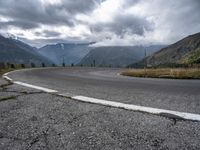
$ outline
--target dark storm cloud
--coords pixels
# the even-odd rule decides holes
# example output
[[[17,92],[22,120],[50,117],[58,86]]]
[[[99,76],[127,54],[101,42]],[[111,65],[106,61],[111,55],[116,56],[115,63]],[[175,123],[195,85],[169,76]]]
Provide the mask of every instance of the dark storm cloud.
[[[30,29],[39,27],[39,25],[37,23],[20,20],[16,20],[18,21],[10,21],[4,22],[0,22],[0,28],[4,28],[5,29],[11,26],[12,27],[18,27],[22,29]]]
[[[47,37],[47,39],[43,38],[33,40],[29,40],[25,38],[20,38],[22,37],[18,38],[20,40],[26,42],[24,43],[29,43],[31,45],[40,48],[38,47],[42,47],[48,44],[53,43],[51,44],[55,43],[53,44],[58,43],[79,43],[80,41],[81,40],[77,37],[78,38],[68,38],[64,39],[60,38],[52,38],[48,39]],[[87,42],[89,41],[84,41]],[[83,40],[82,42],[84,42]]]
[[[152,35],[148,34],[147,40],[151,40],[153,37],[160,41],[160,36],[164,40],[172,42],[185,36],[200,31],[200,21],[199,17],[200,11],[200,0],[122,0],[116,0],[116,3],[120,3],[120,9],[113,12],[108,11],[108,15],[102,12],[99,13],[110,17],[113,19],[101,21],[98,20],[98,14],[94,18],[92,14],[93,11],[102,6],[101,3],[105,4],[109,1],[113,2],[105,8],[112,10],[115,1],[110,0],[61,0],[61,3],[48,3],[48,0],[0,0],[0,31],[10,32],[13,27],[21,28],[14,34],[20,35],[20,30],[23,36],[23,40],[31,42],[28,43],[34,43],[34,39],[36,44],[41,43],[64,41],[72,39],[82,39],[110,39],[113,37],[118,37],[125,40],[127,34],[129,36],[135,35],[146,38],[145,31],[152,32]],[[146,7],[138,7],[139,13],[135,12],[127,13],[126,10],[138,4]],[[78,20],[75,16],[79,14],[86,15],[89,19]],[[27,28],[30,36],[33,34],[36,37],[31,37],[32,40],[29,40],[24,37]],[[57,30],[60,26],[68,27],[71,29],[63,31]],[[87,28],[91,30],[92,34],[86,34],[90,31],[86,32]],[[73,30],[73,33],[67,33]],[[105,34],[103,33],[112,33],[110,34]],[[63,37],[63,39],[58,37]],[[41,26],[46,25],[48,26]],[[37,29],[39,30],[32,30]]]
[[[58,37],[62,34],[61,33],[54,31],[45,30],[41,32],[34,32],[35,37],[36,36],[45,37],[47,38],[50,37]]]
[[[128,8],[126,7],[132,6],[136,4],[141,1],[143,0],[126,0],[126,3],[124,3],[123,7]]]
[[[100,4],[100,0],[66,0],[65,2],[64,0],[61,7],[71,14],[82,13],[88,13],[90,12],[96,7]]]
[[[117,15],[114,19],[114,21],[113,22],[105,23],[99,23],[92,26],[91,29],[92,32],[98,32],[109,31],[115,33],[117,36],[122,37],[126,34],[132,34],[143,35],[145,30],[148,31],[153,30],[153,23],[152,23],[148,21],[144,18],[142,18],[132,15]]]
[[[58,9],[60,8],[55,7],[55,8],[51,5],[46,6],[42,5],[40,1],[36,0],[17,0],[19,1],[13,0],[8,0],[6,1],[1,1],[0,6],[0,14],[13,20],[15,20],[12,22],[18,22],[18,26],[20,25],[19,23],[21,22],[23,23],[21,27],[23,28],[23,24],[36,24],[34,23],[41,24],[46,24],[50,25],[55,24],[65,24],[69,26],[73,26],[73,21],[72,23],[70,16],[68,19],[66,15],[61,12],[63,11]],[[34,25],[33,28],[35,27]]]
[[[57,37],[61,35],[62,34],[54,31],[44,30],[43,33],[45,37]]]
[[[99,1],[91,0],[84,1],[82,0],[68,0],[62,1],[62,3],[54,5],[51,4],[47,5],[41,3],[41,1],[37,0],[7,0],[3,1],[0,1],[0,15],[12,19],[12,22],[6,23],[9,24],[18,26],[16,27],[27,28],[33,28],[37,27],[35,24],[57,25],[57,24],[61,25],[74,26],[75,21],[74,20],[73,16],[77,13],[87,13],[91,11],[97,6],[98,2]],[[21,27],[20,25],[21,22]],[[30,25],[33,24],[32,26]]]

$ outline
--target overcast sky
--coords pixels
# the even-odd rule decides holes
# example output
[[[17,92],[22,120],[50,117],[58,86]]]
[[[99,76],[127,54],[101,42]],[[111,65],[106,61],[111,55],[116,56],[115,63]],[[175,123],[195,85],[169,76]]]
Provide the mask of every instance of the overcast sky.
[[[72,41],[97,41],[96,45],[127,45],[150,44],[169,44],[175,42],[188,35],[200,32],[200,0],[0,0],[0,34],[5,36],[12,35],[34,46],[40,47],[48,43],[54,43]]]

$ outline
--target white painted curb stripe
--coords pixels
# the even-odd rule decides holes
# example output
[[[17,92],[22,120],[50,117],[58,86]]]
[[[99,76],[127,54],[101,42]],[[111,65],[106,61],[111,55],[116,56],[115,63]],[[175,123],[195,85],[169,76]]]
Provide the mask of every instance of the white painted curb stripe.
[[[7,76],[9,74],[7,73],[6,73],[2,76]]]
[[[36,89],[49,93],[57,93],[58,91],[46,88],[38,86],[25,83],[17,81],[14,81],[13,83],[27,87]]]
[[[4,74],[3,75],[2,77],[7,80],[13,83],[27,87],[32,88],[43,91],[49,93],[57,93],[58,91],[46,88],[34,85],[25,83],[23,82],[18,81],[14,81],[10,78],[8,76],[9,73],[14,72],[21,71],[19,70],[15,70]]]
[[[164,116],[170,116],[170,115],[174,117],[175,118],[179,118],[187,120],[198,121],[200,121],[200,116],[199,114],[195,114],[182,112],[168,110],[162,109],[153,108],[149,107],[139,106],[130,104],[126,104],[117,102],[104,100],[100,99],[98,99],[82,96],[73,96],[72,99],[90,103],[99,104],[107,106],[117,107],[118,108],[122,108],[128,110],[143,112],[148,113]]]
[[[5,75],[3,75],[3,78],[7,80],[12,82],[13,80],[12,79]]]

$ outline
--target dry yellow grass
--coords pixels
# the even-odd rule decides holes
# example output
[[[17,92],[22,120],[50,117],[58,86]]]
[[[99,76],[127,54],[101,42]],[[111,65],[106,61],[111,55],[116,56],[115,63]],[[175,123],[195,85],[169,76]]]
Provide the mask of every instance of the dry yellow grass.
[[[12,71],[15,69],[7,68],[5,69],[0,69],[0,76],[7,72]]]
[[[174,69],[168,68],[161,68],[157,69],[146,69],[146,72],[145,69],[131,69],[123,72],[120,74],[127,76],[139,77],[156,78],[165,78],[182,79],[200,79],[200,69],[198,68],[178,68]]]
[[[4,69],[0,68],[0,76],[7,72],[15,70],[22,69],[21,65],[17,64],[16,66],[15,64],[15,68],[11,68],[10,66],[6,66]]]

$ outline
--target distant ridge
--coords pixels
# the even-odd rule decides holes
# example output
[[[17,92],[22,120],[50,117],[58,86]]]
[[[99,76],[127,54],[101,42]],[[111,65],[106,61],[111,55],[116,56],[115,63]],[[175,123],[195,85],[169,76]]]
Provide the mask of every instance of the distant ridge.
[[[39,49],[38,52],[42,55],[47,57],[52,60],[55,64],[60,65],[64,62],[64,63],[69,65],[73,63],[75,64],[79,62],[92,48],[89,46],[94,43],[56,43],[58,44],[53,44],[47,45]]]
[[[46,63],[44,64],[49,65],[53,63],[52,61],[47,58],[43,56],[38,53],[36,48],[32,47],[25,43],[21,42],[21,41],[10,38],[6,38],[1,35],[0,36],[0,62],[9,63],[24,64],[29,65],[32,63],[36,64],[34,65],[40,65],[40,67],[42,63]]]
[[[159,50],[165,46],[161,45],[154,45],[152,46],[147,47],[141,46],[113,46],[97,47],[93,48],[78,64],[79,65],[90,66],[95,64],[95,66],[106,67],[125,67],[129,64],[133,62],[137,62],[144,58],[145,54],[144,53],[146,48],[147,52],[147,55],[149,55]]]
[[[140,67],[144,66],[145,62],[149,65],[148,66],[154,67],[161,66],[167,66],[165,67],[172,66],[183,66],[191,64],[199,64],[200,62],[200,33],[195,33],[197,34],[191,35],[171,45],[164,48],[148,57],[137,63],[134,63],[134,62],[130,65],[128,66],[133,67]]]

